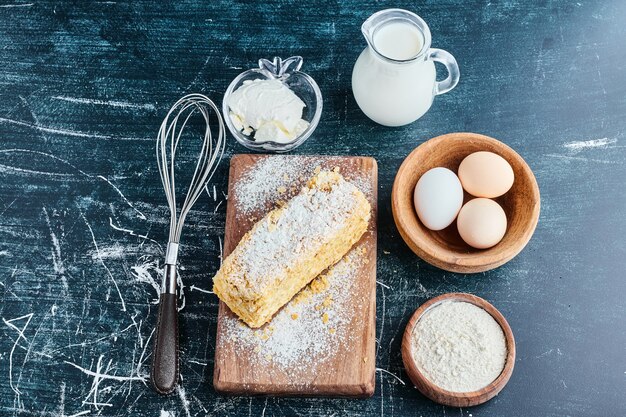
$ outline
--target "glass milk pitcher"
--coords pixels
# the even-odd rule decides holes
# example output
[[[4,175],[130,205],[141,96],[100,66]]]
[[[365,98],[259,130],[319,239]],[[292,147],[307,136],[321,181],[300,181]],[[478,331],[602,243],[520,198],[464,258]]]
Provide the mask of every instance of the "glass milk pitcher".
[[[456,86],[460,76],[457,62],[451,54],[443,50],[431,48],[431,33],[425,21],[415,14],[401,9],[387,9],[375,13],[362,24],[362,32],[368,44],[355,63],[352,76],[352,89],[357,103],[363,112],[373,121],[386,126],[402,126],[413,122],[426,113],[431,106],[434,96],[448,92]],[[447,66],[448,76],[444,81],[436,81],[435,61]]]

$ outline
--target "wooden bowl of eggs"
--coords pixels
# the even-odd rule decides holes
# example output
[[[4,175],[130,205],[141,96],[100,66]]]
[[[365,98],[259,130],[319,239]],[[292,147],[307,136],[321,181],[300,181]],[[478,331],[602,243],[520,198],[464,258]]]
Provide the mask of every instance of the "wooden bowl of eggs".
[[[403,162],[396,175],[392,192],[392,211],[397,228],[407,245],[421,258],[431,264],[447,271],[463,273],[475,273],[487,271],[502,265],[517,255],[528,243],[537,225],[540,209],[540,193],[535,177],[523,158],[507,145],[491,137],[473,133],[451,133],[430,139],[411,152]]]

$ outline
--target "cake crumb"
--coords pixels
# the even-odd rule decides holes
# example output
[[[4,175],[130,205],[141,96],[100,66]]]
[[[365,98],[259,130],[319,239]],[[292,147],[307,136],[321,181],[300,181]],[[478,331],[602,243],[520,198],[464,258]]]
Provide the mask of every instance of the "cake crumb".
[[[328,286],[328,280],[326,276],[327,275],[321,275],[310,283],[310,287],[311,291],[315,294],[319,293],[325,290]]]
[[[322,304],[322,307],[329,307],[332,303],[332,296],[330,295],[328,295],[325,299]]]
[[[277,192],[280,194],[284,194],[287,190],[288,189],[284,186],[280,186],[277,188]]]
[[[324,324],[328,323],[329,319],[329,317],[328,313],[324,313],[322,316],[322,321]]]
[[[384,250],[383,249],[383,253],[386,255],[389,255],[390,253],[390,251]]]
[[[314,170],[314,174],[319,174],[317,173],[321,172],[321,166],[319,165],[317,166],[316,166]]]
[[[367,357],[363,357],[362,361],[363,359],[363,363],[367,363],[368,358]]]
[[[336,329],[334,328],[330,328],[329,331],[330,334],[334,334],[336,333]]]
[[[295,320],[300,316],[296,313],[292,313],[291,316],[292,320]]]

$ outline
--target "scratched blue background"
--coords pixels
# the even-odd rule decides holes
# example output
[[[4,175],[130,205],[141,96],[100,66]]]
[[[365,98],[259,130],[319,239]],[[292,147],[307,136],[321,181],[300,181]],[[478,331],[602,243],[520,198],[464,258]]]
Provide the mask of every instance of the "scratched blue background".
[[[510,416],[626,415],[626,26],[626,3],[622,0],[588,1],[468,1],[450,0],[379,2],[157,2],[4,0],[0,8],[0,415],[62,416],[95,415],[192,416],[198,415],[333,416],[409,415]],[[189,217],[182,245],[181,343],[183,388],[170,397],[159,397],[146,385],[156,311],[158,267],[162,262],[168,215],[154,157],[154,137],[168,106],[186,92],[204,92],[219,103],[229,82],[242,70],[254,66],[259,57],[303,55],[306,71],[316,78],[324,94],[324,113],[316,133],[297,153],[375,156],[380,166],[380,198],[378,279],[390,288],[378,287],[377,332],[381,345],[375,365],[398,376],[406,385],[379,370],[375,396],[369,400],[244,398],[217,396],[211,387],[217,307],[216,296],[206,293],[219,262],[219,239],[223,236],[228,158],[244,150],[229,137],[227,155],[214,180]],[[404,156],[429,137],[453,131],[474,131],[499,138],[520,152],[534,170],[542,192],[542,213],[535,236],[522,254],[498,270],[467,277],[435,269],[415,257],[402,242],[393,223],[389,204],[392,179]],[[428,298],[449,291],[468,291],[490,300],[508,318],[517,339],[518,356],[513,375],[506,389],[488,404],[470,409],[446,408],[426,400],[410,384],[400,361],[401,334],[412,311]],[[461,67],[461,82],[454,91],[438,98],[429,113],[411,126],[393,129],[375,125],[360,112],[350,92],[351,67],[365,44],[358,27],[371,13],[386,7],[403,7],[418,12],[431,26],[435,46],[454,53]]]

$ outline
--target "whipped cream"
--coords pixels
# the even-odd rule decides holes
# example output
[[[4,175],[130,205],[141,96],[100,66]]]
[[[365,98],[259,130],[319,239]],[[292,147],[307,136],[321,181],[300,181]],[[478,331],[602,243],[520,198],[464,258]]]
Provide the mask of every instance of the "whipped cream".
[[[254,133],[254,140],[258,142],[272,141],[280,143],[286,143],[295,139],[308,127],[309,123],[301,118],[305,104],[295,93],[279,80],[267,79],[246,80],[236,91],[231,94],[228,103],[231,120],[236,129],[249,136]]]

